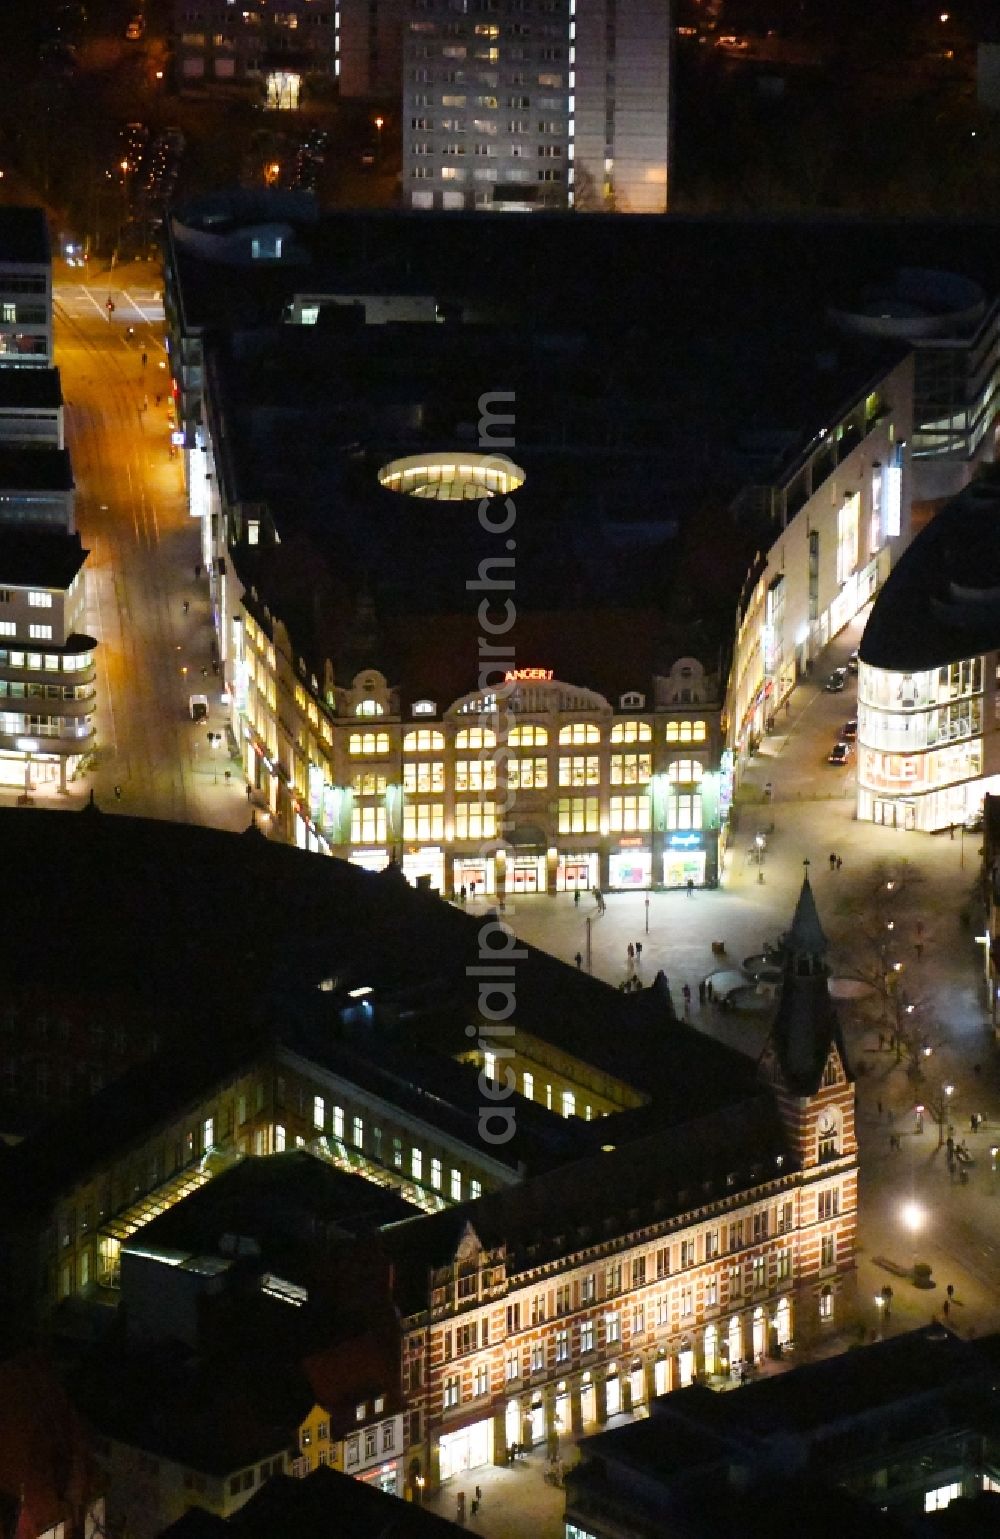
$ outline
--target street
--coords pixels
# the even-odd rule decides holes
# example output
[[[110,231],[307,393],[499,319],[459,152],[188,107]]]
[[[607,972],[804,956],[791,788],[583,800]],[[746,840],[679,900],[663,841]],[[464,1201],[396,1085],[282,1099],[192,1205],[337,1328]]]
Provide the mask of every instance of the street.
[[[70,786],[69,805],[85,800],[92,789],[102,809],[238,829],[246,825],[246,805],[238,766],[230,762],[223,709],[211,669],[211,628],[206,587],[195,583],[194,568],[199,558],[198,530],[186,514],[180,456],[170,459],[170,379],[166,364],[158,269],[141,262],[93,277],[59,262],[54,269],[55,350],[66,404],[66,436],[77,486],[76,521],[90,556],[87,568],[89,631],[98,638],[98,746],[92,767]],[[187,700],[193,691],[209,695],[210,719],[194,726]],[[213,756],[206,730],[223,733],[222,750]],[[107,298],[116,306],[109,320]]]

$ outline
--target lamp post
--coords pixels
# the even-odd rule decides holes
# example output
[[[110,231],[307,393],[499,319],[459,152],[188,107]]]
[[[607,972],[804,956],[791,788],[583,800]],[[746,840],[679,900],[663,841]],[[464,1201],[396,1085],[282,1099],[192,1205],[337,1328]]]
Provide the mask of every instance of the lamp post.
[[[758,832],[755,837],[755,842],[758,872],[758,884],[763,884],[764,880],[763,865],[763,855],[765,844],[765,837],[762,833]]]
[[[650,898],[648,893],[647,893],[644,900],[645,916],[645,934],[649,935],[649,924]]]

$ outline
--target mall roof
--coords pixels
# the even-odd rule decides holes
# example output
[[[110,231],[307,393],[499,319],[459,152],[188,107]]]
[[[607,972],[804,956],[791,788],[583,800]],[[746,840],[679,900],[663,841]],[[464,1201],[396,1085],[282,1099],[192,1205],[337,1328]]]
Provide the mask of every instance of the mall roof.
[[[47,221],[45,211],[40,207],[2,206],[0,210],[0,263],[23,264],[48,264],[51,259],[51,248]]]
[[[1000,649],[1000,477],[989,467],[983,467],[976,479],[945,507],[919,532],[893,568],[875,601],[858,649],[862,662],[875,668],[904,674],[941,667],[950,663]]]

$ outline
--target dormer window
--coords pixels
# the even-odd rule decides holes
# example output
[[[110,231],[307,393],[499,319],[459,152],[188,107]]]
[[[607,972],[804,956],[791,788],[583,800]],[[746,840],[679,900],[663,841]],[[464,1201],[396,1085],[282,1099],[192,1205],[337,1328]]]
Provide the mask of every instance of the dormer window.
[[[435,716],[437,713],[436,703],[428,699],[424,699],[413,702],[412,713],[413,717],[430,716]]]
[[[365,1402],[356,1405],[355,1414],[357,1423],[364,1422],[367,1407]]]
[[[645,696],[638,692],[632,691],[624,694],[620,697],[620,706],[622,710],[637,709],[644,709],[645,705]]]
[[[356,716],[373,717],[384,715],[384,708],[379,702],[372,698],[367,698],[359,701],[355,708],[355,712]]]

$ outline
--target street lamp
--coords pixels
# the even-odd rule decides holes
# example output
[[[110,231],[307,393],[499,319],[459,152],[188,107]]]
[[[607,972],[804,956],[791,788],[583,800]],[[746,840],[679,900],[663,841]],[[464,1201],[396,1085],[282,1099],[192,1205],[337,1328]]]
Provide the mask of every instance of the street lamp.
[[[763,833],[759,832],[755,836],[755,841],[758,871],[758,884],[763,884],[764,878],[762,865],[763,859],[763,853],[766,841]]]
[[[919,1204],[912,1200],[904,1204],[901,1213],[901,1218],[905,1227],[914,1235],[923,1228],[925,1217],[924,1211]]]
[[[649,933],[649,922],[650,900],[649,894],[647,893],[644,900],[645,914],[645,932],[647,936]]]

